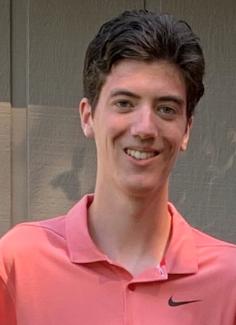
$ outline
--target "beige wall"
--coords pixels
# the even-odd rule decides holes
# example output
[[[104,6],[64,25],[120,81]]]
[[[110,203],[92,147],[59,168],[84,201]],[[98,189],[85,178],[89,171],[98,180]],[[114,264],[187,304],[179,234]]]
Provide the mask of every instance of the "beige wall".
[[[2,233],[6,231],[11,225],[11,113],[10,106],[5,103],[0,103],[0,163],[0,182],[1,186],[0,195],[0,228]]]
[[[202,1],[153,0],[92,0],[88,1],[72,0],[11,0],[0,0],[0,95],[0,189],[0,235],[13,225],[24,220],[32,220],[50,217],[65,212],[85,193],[93,190],[96,162],[94,145],[83,137],[76,108],[82,95],[81,80],[82,63],[86,45],[100,24],[105,20],[128,8],[142,8],[173,13],[187,20],[200,36],[206,55],[207,68],[206,85],[206,95],[200,104],[195,118],[191,144],[188,152],[181,159],[172,178],[171,197],[178,207],[193,224],[218,237],[236,242],[236,181],[236,106],[236,63],[235,59],[236,47],[236,2],[232,0],[221,1],[209,0]]]

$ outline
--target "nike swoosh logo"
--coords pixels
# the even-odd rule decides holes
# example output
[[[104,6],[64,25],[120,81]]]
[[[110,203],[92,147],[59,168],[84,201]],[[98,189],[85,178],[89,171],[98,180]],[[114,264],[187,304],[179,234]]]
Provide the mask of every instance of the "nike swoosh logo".
[[[202,300],[196,300],[180,301],[174,301],[172,297],[173,296],[171,296],[168,301],[168,305],[172,307],[176,307],[182,305],[193,303],[199,302]]]

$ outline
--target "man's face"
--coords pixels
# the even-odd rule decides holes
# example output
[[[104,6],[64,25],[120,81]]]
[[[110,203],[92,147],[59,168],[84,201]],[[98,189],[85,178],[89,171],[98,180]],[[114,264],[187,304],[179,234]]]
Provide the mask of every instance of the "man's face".
[[[97,152],[97,186],[105,186],[111,191],[119,189],[129,195],[136,196],[145,195],[150,192],[167,191],[168,178],[180,150],[185,150],[188,142],[190,122],[186,119],[186,87],[183,75],[176,66],[164,61],[148,63],[132,60],[124,60],[113,66],[102,88],[98,102],[93,116],[87,99],[82,100],[80,106],[81,117],[84,133],[89,137],[95,137]]]

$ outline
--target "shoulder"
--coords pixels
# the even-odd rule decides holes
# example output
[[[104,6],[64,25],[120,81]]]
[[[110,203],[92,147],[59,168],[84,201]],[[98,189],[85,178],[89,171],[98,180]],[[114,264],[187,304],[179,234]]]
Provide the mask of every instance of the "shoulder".
[[[227,274],[228,279],[236,281],[236,245],[216,238],[210,235],[191,226],[181,214],[177,210],[172,204],[170,204],[171,212],[173,216],[173,220],[175,233],[175,238],[176,242],[180,241],[185,243],[185,247],[187,256],[194,259],[198,265],[199,269],[205,273],[210,274],[219,275],[223,274]],[[191,254],[187,253],[191,251]]]
[[[19,260],[23,261],[35,257],[38,253],[49,249],[53,246],[57,247],[65,241],[65,217],[63,216],[58,217],[46,220],[33,222],[28,222],[19,224],[13,228],[0,239],[0,273],[2,273],[2,270],[7,268],[14,264]]]
[[[169,203],[169,207],[170,207],[173,218],[174,227],[178,236],[176,236],[176,240],[182,236],[183,236],[193,243],[193,244],[196,249],[199,260],[203,259],[214,260],[212,259],[220,260],[224,260],[228,261],[229,259],[233,260],[231,264],[233,263],[236,271],[236,245],[232,243],[221,240],[198,229],[190,225],[186,219],[180,214],[173,204]]]
[[[214,250],[218,251],[220,250],[234,254],[236,254],[236,245],[232,243],[228,242],[218,239],[215,237],[208,234],[193,227],[191,227],[192,229],[192,231],[196,244],[197,247],[202,248]]]
[[[0,272],[2,263],[11,263],[17,261],[22,261],[25,259],[29,260],[31,257],[34,261],[38,257],[50,256],[56,252],[59,254],[67,254],[67,245],[68,233],[71,237],[72,231],[77,239],[79,225],[86,226],[87,205],[92,201],[93,197],[92,195],[85,196],[70,209],[66,215],[39,221],[31,222],[27,222],[19,224],[12,229],[4,236],[0,240]],[[80,223],[80,219],[85,220]],[[83,218],[78,218],[79,216]]]
[[[230,274],[233,278],[235,282],[236,278],[236,245],[216,238],[194,228],[192,228],[193,237],[195,242],[196,247],[199,261],[200,265],[205,265],[209,270],[214,269],[217,273],[217,271],[222,274],[227,274],[230,278]]]
[[[19,224],[14,227],[3,236],[0,241],[0,247],[5,247],[6,244],[9,248],[12,245],[19,244],[23,245],[26,244],[36,242],[36,239],[42,236],[44,236],[50,233],[55,236],[63,236],[64,232],[64,224],[65,216],[61,216],[59,217],[53,218],[45,220],[32,222],[26,222]]]

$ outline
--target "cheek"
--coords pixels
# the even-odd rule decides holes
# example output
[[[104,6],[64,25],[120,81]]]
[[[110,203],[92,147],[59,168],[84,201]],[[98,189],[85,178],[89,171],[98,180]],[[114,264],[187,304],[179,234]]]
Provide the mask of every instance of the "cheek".
[[[163,135],[163,138],[165,143],[169,148],[172,152],[176,152],[180,151],[181,147],[185,137],[185,134],[183,130],[176,128],[171,128],[166,132],[165,130],[165,135]]]
[[[107,120],[107,126],[106,124],[108,135],[109,133],[109,137],[113,140],[120,137],[121,136],[129,130],[129,123],[126,117],[122,115],[118,116],[111,116],[109,120],[108,122]]]
[[[95,140],[97,149],[97,153],[102,152],[107,152],[111,151],[111,148],[117,140],[121,138],[121,137],[124,133],[126,129],[126,124],[125,124],[123,119],[113,118],[115,117],[110,117],[103,120],[101,119],[97,125],[96,123],[95,132]]]

